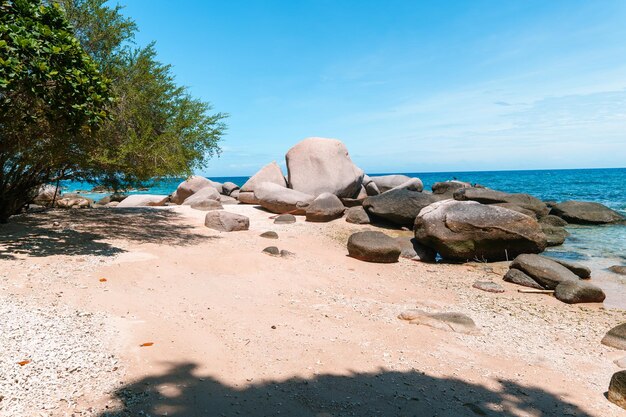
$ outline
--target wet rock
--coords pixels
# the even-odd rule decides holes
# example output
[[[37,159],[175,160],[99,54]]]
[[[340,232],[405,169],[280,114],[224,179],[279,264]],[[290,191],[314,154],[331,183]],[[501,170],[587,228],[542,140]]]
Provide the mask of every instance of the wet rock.
[[[601,341],[602,344],[622,350],[626,350],[626,321],[614,327],[608,331]]]
[[[361,205],[356,207],[350,207],[346,212],[346,221],[350,223],[357,224],[370,224],[370,218],[368,214],[365,209]]]
[[[510,268],[519,269],[525,273],[546,289],[555,289],[561,282],[568,281],[572,281],[576,282],[580,279],[575,274],[565,267],[552,259],[540,255],[532,254],[523,254],[516,257],[512,263]]]
[[[505,292],[504,288],[500,285],[494,282],[488,281],[477,281],[473,283],[472,287],[483,291],[495,293],[501,293]]]
[[[610,267],[607,269],[615,274],[626,275],[626,266],[618,265],[614,265]]]
[[[560,227],[549,226],[544,224],[540,223],[541,229],[546,236],[547,246],[551,247],[558,246],[562,245],[565,241],[569,234],[564,228]]]
[[[550,213],[564,219],[569,223],[576,224],[603,224],[619,222],[625,220],[624,216],[617,212],[599,203],[578,201],[566,201],[552,206]]]
[[[626,370],[621,370],[623,371],[616,372],[612,377],[609,385],[608,394],[608,400],[620,407],[626,410]]]
[[[604,291],[600,288],[587,282],[581,281],[563,281],[556,286],[554,295],[558,299],[563,302],[570,304],[581,303],[602,303],[606,297]]]
[[[306,209],[306,220],[310,222],[328,222],[338,218],[342,217],[345,210],[344,206],[340,199],[336,195],[329,193],[323,193],[316,197],[313,201]]]
[[[538,284],[534,279],[523,272],[517,269],[512,268],[504,275],[503,279],[504,281],[512,283],[519,285],[537,289],[546,289]]]
[[[276,232],[272,231],[267,231],[263,233],[259,236],[261,237],[269,239],[278,239],[278,235]]]
[[[442,330],[451,331],[458,333],[471,334],[475,334],[479,332],[475,322],[468,316],[464,314],[454,312],[430,313],[419,310],[411,310],[401,313],[398,317],[399,319],[408,321],[412,324],[424,325]]]
[[[274,224],[291,224],[296,222],[296,218],[294,215],[290,214],[284,214],[277,216],[274,220]]]
[[[227,232],[249,230],[249,218],[239,214],[223,211],[219,211],[209,211],[205,218],[205,226],[215,230]]]
[[[347,245],[348,251],[350,256],[357,259],[369,262],[384,263],[390,263],[397,262],[401,251],[395,240],[382,232],[371,231],[353,233],[349,239]]]

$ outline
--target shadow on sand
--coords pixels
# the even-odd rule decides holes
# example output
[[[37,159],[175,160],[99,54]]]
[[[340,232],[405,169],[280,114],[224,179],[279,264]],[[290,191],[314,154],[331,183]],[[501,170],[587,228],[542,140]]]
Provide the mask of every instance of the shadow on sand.
[[[591,417],[586,412],[554,395],[537,388],[523,386],[511,381],[499,381],[500,389],[494,391],[477,384],[465,382],[458,379],[432,377],[416,371],[410,372],[381,371],[377,373],[355,373],[348,376],[320,375],[312,379],[294,378],[283,381],[272,381],[255,384],[254,380],[245,387],[229,387],[210,377],[205,377],[196,374],[197,365],[191,363],[173,364],[167,373],[159,376],[151,376],[120,388],[114,393],[123,405],[123,410],[108,410],[99,417],[136,416],[144,415],[177,417],[240,416],[258,417],[265,416],[309,416],[313,417],[366,416],[435,416],[444,417],[483,416],[570,416]]]
[[[193,231],[195,227],[182,221],[183,217],[178,213],[166,209],[130,208],[128,209],[102,209],[56,210],[11,217],[9,223],[0,225],[0,259],[13,259],[15,254],[25,254],[29,256],[40,257],[55,255],[89,255],[112,256],[125,251],[105,240],[118,239],[135,242],[168,244],[173,246],[190,245],[213,238]]]

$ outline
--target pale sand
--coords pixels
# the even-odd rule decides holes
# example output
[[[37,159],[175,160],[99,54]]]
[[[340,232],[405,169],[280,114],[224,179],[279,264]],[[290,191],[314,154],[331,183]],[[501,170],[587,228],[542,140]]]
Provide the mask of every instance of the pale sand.
[[[347,257],[345,243],[351,231],[371,229],[346,223],[343,219],[324,224],[305,223],[302,216],[295,225],[274,225],[269,213],[250,206],[226,206],[226,210],[250,216],[250,231],[221,233],[203,227],[204,212],[188,208],[123,210],[107,209],[49,213],[19,218],[0,228],[0,295],[48,307],[61,303],[81,312],[92,312],[104,317],[101,343],[89,349],[114,355],[116,364],[104,374],[85,374],[84,385],[57,407],[40,415],[116,415],[126,402],[130,415],[207,416],[296,416],[461,416],[492,415],[517,416],[623,416],[626,412],[604,398],[611,375],[618,370],[613,360],[626,354],[599,344],[606,330],[626,319],[626,312],[587,305],[570,306],[544,295],[519,294],[516,286],[501,281],[506,264],[434,265],[402,259],[398,264],[370,264]],[[481,335],[465,335],[409,324],[396,318],[401,311],[416,307],[432,311],[454,311],[469,314],[481,329]],[[475,280],[493,280],[507,288],[504,294],[491,294],[470,287]],[[4,350],[1,358],[23,373],[29,370],[14,363],[28,353]],[[296,253],[292,258],[279,258],[260,253],[268,245]],[[262,239],[259,234],[270,229],[279,233],[279,240]],[[153,341],[153,347],[138,346]],[[106,394],[115,385],[120,390]],[[394,235],[404,232],[385,230]]]

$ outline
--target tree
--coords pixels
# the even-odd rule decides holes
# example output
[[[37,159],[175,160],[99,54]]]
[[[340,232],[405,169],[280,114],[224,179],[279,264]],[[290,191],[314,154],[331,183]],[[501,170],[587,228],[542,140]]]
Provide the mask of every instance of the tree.
[[[212,108],[210,104],[192,97],[185,88],[177,85],[172,74],[171,66],[162,64],[157,60],[154,43],[142,48],[135,48],[132,41],[137,28],[135,23],[121,13],[121,6],[108,6],[106,0],[55,0],[61,4],[74,27],[78,38],[106,76],[112,80],[112,89],[117,99],[108,109],[112,116],[96,134],[96,139],[101,145],[89,161],[91,165],[85,177],[116,189],[138,185],[156,177],[189,175],[195,170],[206,166],[208,159],[219,152],[219,141],[225,129],[223,121],[226,115],[222,113],[211,114]]]
[[[87,160],[98,145],[92,139],[97,129],[107,118],[107,105],[111,103],[109,84],[99,71],[97,65],[83,50],[61,8],[56,5],[44,5],[37,0],[0,0],[0,222],[4,222],[34,197],[39,187],[80,169],[80,161]]]

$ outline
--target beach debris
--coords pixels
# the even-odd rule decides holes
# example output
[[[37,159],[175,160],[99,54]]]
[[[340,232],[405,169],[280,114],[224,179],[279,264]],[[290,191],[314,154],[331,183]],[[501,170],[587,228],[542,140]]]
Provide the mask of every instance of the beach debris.
[[[477,281],[473,283],[472,287],[483,291],[495,293],[501,293],[505,292],[504,288],[500,285],[494,282],[490,281]]]
[[[356,224],[370,224],[371,221],[369,216],[365,209],[361,206],[354,206],[356,207],[351,207],[347,209],[346,214],[346,219],[345,217],[346,222]]]
[[[296,217],[292,214],[283,214],[276,216],[274,219],[274,224],[291,224],[296,222]]]
[[[306,221],[313,222],[327,222],[342,217],[346,208],[344,206],[341,200],[333,194],[326,192],[316,197],[310,205],[306,209]]]
[[[141,347],[150,347],[154,345],[154,342],[146,342],[139,345]]]
[[[31,360],[24,360],[17,362],[18,365],[23,366],[27,365],[27,364],[31,363]]]
[[[610,382],[607,396],[608,400],[622,408],[626,409],[626,370],[622,370],[613,374]]]
[[[583,303],[600,303],[607,297],[602,289],[590,283],[582,281],[571,281],[567,280],[562,282],[556,286],[554,295],[559,300],[568,304]]]
[[[260,237],[270,239],[278,239],[278,235],[276,232],[272,231],[266,231],[260,235]]]
[[[431,313],[416,309],[405,311],[398,316],[399,319],[407,321],[412,324],[423,325],[443,330],[457,332],[455,333],[473,334],[480,333],[474,321],[468,316],[464,314],[456,312],[447,312]]]
[[[397,262],[401,251],[399,246],[393,238],[381,232],[375,231],[356,232],[349,237],[347,245],[349,256],[363,261],[379,263],[390,263]]]
[[[601,341],[602,344],[618,349],[622,350],[626,350],[626,321],[612,328],[607,332]]]
[[[99,279],[99,282],[107,282],[107,279],[103,277]]]
[[[208,211],[205,218],[205,226],[211,229],[226,232],[249,230],[249,218],[243,215],[220,210],[218,211]]]

